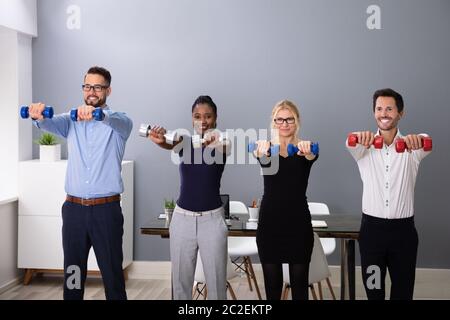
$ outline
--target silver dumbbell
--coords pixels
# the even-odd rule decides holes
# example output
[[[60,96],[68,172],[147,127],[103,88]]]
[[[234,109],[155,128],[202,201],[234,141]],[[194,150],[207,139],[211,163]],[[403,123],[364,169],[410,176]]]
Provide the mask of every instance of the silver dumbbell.
[[[168,131],[164,136],[166,140],[166,143],[172,145],[176,142],[179,141],[179,135],[174,131]],[[151,129],[151,125],[145,124],[141,124],[139,131],[139,136],[147,138],[150,133]]]
[[[199,135],[193,135],[192,138],[192,143],[194,148],[201,148],[202,144],[206,142],[206,139],[200,137],[202,136]],[[226,143],[228,140],[228,136],[226,132],[222,132],[220,133],[219,142],[222,143]]]

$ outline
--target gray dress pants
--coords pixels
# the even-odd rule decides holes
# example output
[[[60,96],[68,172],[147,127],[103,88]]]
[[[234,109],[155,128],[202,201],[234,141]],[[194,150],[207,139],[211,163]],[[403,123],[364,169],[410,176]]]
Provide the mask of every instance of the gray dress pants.
[[[208,293],[208,299],[215,300],[226,300],[226,270],[228,254],[227,249],[227,241],[228,229],[223,217],[224,212],[222,207],[214,210],[201,212],[194,212],[186,210],[176,206],[172,218],[169,229],[170,233],[170,254],[172,266],[172,277],[173,299],[178,300],[191,300],[194,281],[194,277],[197,258],[197,251],[199,250],[203,265]]]

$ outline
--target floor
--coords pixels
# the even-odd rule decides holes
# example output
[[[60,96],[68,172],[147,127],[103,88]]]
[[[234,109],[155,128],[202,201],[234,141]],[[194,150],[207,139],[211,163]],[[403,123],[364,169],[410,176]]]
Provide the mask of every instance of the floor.
[[[24,286],[19,283],[0,295],[0,300],[57,300],[62,299],[62,277],[53,275],[36,276],[29,286]],[[450,299],[450,270],[422,269],[418,269],[417,273],[415,291],[415,299]],[[126,281],[127,295],[130,300],[166,300],[170,299],[170,281],[166,277],[159,279],[136,279],[132,278]],[[239,274],[230,281],[238,300],[256,300],[257,296],[254,290],[250,292],[246,276]],[[85,295],[85,300],[101,300],[105,298],[102,281],[99,277],[91,277],[87,279]],[[339,267],[330,267],[332,274],[331,280],[334,291],[338,299],[340,295],[339,276]],[[364,289],[362,285],[359,270],[357,270],[356,285],[356,295],[357,299],[365,299]],[[261,269],[255,266],[255,271],[257,279],[261,292],[264,298],[264,285]],[[324,299],[331,299],[331,294],[324,281],[322,284]],[[387,279],[387,283],[388,289],[385,291],[389,292],[389,279]]]

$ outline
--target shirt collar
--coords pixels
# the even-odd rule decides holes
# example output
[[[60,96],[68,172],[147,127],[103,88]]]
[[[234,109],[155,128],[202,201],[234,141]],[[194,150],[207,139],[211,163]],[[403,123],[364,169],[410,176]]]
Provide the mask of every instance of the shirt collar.
[[[395,138],[394,139],[395,142],[396,138],[402,138],[403,136],[400,131],[398,127],[397,129],[397,133]],[[382,135],[380,133],[380,129],[378,129],[376,134],[374,135],[378,136]]]

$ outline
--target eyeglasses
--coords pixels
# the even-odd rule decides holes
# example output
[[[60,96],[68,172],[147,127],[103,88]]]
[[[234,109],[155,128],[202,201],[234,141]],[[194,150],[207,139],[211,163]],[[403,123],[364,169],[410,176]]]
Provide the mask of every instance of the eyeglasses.
[[[109,86],[98,85],[94,85],[84,84],[82,87],[83,91],[88,92],[92,89],[96,92],[101,92],[103,90],[108,88]]]
[[[281,125],[285,122],[288,124],[294,124],[295,122],[295,118],[291,117],[287,118],[275,118],[274,121],[276,124]]]

